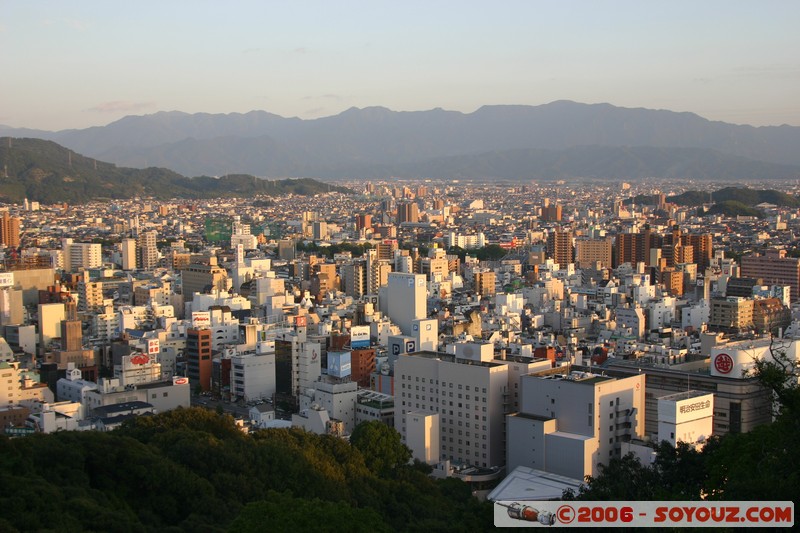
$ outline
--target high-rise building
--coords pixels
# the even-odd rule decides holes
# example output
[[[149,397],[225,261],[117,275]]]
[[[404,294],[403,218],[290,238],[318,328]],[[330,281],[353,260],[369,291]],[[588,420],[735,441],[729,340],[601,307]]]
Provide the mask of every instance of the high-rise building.
[[[547,244],[547,250],[548,256],[554,260],[558,264],[565,267],[573,262],[573,235],[572,231],[566,231],[556,230],[548,235]]]
[[[66,271],[74,272],[80,269],[85,269],[96,268],[102,266],[102,248],[100,244],[94,243],[77,243],[71,242],[64,248],[64,267]]]
[[[187,269],[181,272],[182,280],[182,293],[184,297],[184,301],[192,301],[194,293],[198,292],[202,293],[209,289],[228,290],[228,277],[226,269],[218,265],[216,257],[209,257],[206,264],[195,263],[190,265]]]
[[[490,269],[480,269],[474,271],[474,284],[475,292],[479,294],[483,297],[487,297],[496,294],[496,275],[494,271]]]
[[[439,414],[439,439],[440,458],[483,467],[501,466],[505,465],[503,421],[508,381],[508,365],[491,361],[493,351],[490,345],[487,359],[481,350],[467,358],[445,353],[426,351],[399,356],[394,366],[395,414],[395,427],[406,443],[419,433],[419,428],[409,427],[407,413],[414,412]],[[429,435],[437,435],[435,430]]]
[[[621,233],[616,236],[615,249],[616,253],[615,268],[624,263],[628,263],[634,266],[639,262],[643,262],[649,265],[650,257],[650,250],[652,246],[651,231],[647,228],[644,232],[638,233]]]
[[[368,277],[367,262],[363,260],[355,260],[342,266],[342,274],[344,286],[344,292],[348,295],[358,299],[367,294]]]
[[[142,232],[137,239],[138,265],[142,270],[153,270],[158,264],[158,251],[156,242],[157,238],[157,231]]]
[[[328,238],[328,227],[326,222],[322,221],[316,221],[312,223],[312,235],[314,240],[324,240]]]
[[[402,202],[398,204],[398,210],[397,223],[401,224],[405,222],[410,223],[415,223],[419,222],[419,206],[414,202]]]
[[[546,222],[560,222],[562,219],[562,206],[557,204],[552,206],[546,205],[542,207],[542,220]]]
[[[575,241],[575,263],[580,267],[585,268],[589,266],[593,266],[599,261],[602,267],[609,268],[612,266],[612,241],[611,237],[599,238],[601,239],[580,238]]]
[[[82,280],[78,284],[77,288],[78,292],[78,310],[84,312],[104,312],[103,282],[91,282]]]
[[[509,472],[520,465],[581,480],[587,475],[597,475],[598,466],[622,455],[622,443],[645,437],[645,375],[641,375],[618,379],[608,376],[578,372],[563,367],[522,376],[520,381],[521,397],[519,413],[508,416],[506,425],[507,461],[506,466]]]
[[[136,239],[128,238],[121,240],[121,252],[122,270],[135,270],[137,266],[137,256]]]
[[[80,320],[63,320],[61,323],[61,345],[62,351],[74,351],[81,350],[83,344],[82,337],[82,324]]]
[[[38,308],[39,324],[39,345],[41,350],[45,351],[49,343],[55,338],[60,337],[61,331],[60,332],[61,323],[66,317],[65,307],[63,303],[48,303],[44,304],[40,304]]]
[[[786,257],[786,250],[767,250],[764,255],[755,254],[742,257],[740,261],[742,277],[759,278],[768,284],[787,285],[791,287],[790,297],[793,302],[800,299],[800,258]]]
[[[378,294],[379,288],[387,285],[389,275],[392,271],[392,267],[390,261],[386,260],[371,260],[367,262],[369,270],[367,284],[368,294]]]
[[[399,245],[397,239],[385,239],[377,244],[376,248],[377,252],[377,257],[375,258],[379,260],[383,260],[394,261],[394,252],[399,249]]]
[[[426,317],[427,284],[424,275],[419,274],[391,272],[388,276],[388,290],[387,294],[388,304],[388,317],[399,326],[404,335],[412,335],[414,320]]]
[[[0,325],[17,324],[22,324],[24,321],[24,311],[22,290],[11,286],[2,286],[0,289]]]
[[[702,272],[709,266],[713,255],[713,243],[711,234],[691,234],[686,236],[687,244],[692,246],[693,254],[692,262],[698,265],[698,270]]]
[[[11,217],[8,211],[4,211],[0,220],[0,244],[10,248],[16,248],[20,246],[20,219],[16,217]]]
[[[356,230],[366,229],[370,229],[372,226],[372,214],[357,214],[356,217]]]
[[[684,272],[680,270],[677,270],[673,267],[667,267],[660,270],[660,280],[664,287],[671,295],[679,297],[684,294]]]
[[[296,258],[296,253],[294,241],[291,239],[281,239],[278,243],[278,255],[280,259],[288,260],[292,260]]]
[[[191,385],[195,388],[199,387],[204,392],[211,390],[212,358],[212,333],[210,329],[199,329],[191,328],[187,330],[186,350],[187,368],[187,377],[189,378]]]

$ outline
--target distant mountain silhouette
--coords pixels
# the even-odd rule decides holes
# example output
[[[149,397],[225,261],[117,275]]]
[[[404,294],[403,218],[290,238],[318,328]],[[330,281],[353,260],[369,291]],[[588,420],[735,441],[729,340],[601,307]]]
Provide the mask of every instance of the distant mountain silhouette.
[[[464,157],[478,166],[459,171],[473,177],[484,177],[479,168],[497,167],[497,154],[508,153],[501,159],[530,157],[541,149],[572,156],[572,149],[591,146],[595,153],[625,157],[618,165],[624,170],[631,167],[631,151],[650,146],[659,150],[654,167],[646,158],[639,163],[641,170],[630,176],[658,176],[672,168],[659,159],[673,156],[669,149],[713,150],[704,155],[703,177],[726,179],[743,173],[731,172],[732,156],[788,167],[766,167],[757,173],[779,176],[800,164],[800,127],[786,126],[755,127],[710,121],[692,113],[616,107],[608,104],[584,104],[567,101],[559,101],[539,106],[484,106],[470,114],[439,109],[414,112],[395,112],[382,107],[352,108],[334,116],[310,120],[282,117],[262,111],[226,114],[162,112],[144,116],[129,116],[103,127],[45,133],[39,132],[37,136],[50,139],[79,152],[119,164],[137,167],[159,165],[187,174],[223,174],[227,172],[244,172],[262,176],[366,176],[375,169],[395,169],[403,175],[446,164],[447,158]],[[540,169],[509,168],[506,174],[538,175]],[[565,171],[577,175],[595,175],[590,168],[571,168],[565,164]],[[0,131],[12,136],[16,130],[0,127]],[[710,163],[715,158],[723,162],[720,169]],[[625,148],[629,151],[605,151],[601,148]],[[679,167],[686,162],[680,159],[675,163]],[[451,159],[446,166],[459,163]],[[605,167],[614,169],[609,160]]]

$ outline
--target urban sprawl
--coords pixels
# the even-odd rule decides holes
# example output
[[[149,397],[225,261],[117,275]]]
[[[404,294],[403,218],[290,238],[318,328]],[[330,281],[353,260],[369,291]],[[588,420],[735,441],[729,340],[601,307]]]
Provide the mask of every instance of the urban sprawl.
[[[110,431],[131,418],[194,405],[234,414],[243,432],[288,426],[347,438],[360,422],[378,420],[396,429],[417,460],[433,465],[434,475],[460,477],[482,495],[499,500],[519,483],[536,485],[544,474],[559,475],[555,490],[574,487],[612,458],[632,453],[649,463],[660,441],[701,447],[710,436],[747,431],[771,420],[772,397],[752,375],[753,362],[781,354],[797,359],[794,320],[800,311],[800,256],[797,252],[798,209],[761,204],[762,218],[706,214],[714,201],[692,208],[671,203],[668,196],[713,184],[692,182],[497,184],[433,180],[344,182],[355,194],[204,200],[114,200],[77,205],[7,204],[0,215],[0,378],[0,416],[6,436],[67,430]],[[770,182],[768,187],[795,194],[798,184]],[[640,204],[632,201],[638,194],[653,199]]]

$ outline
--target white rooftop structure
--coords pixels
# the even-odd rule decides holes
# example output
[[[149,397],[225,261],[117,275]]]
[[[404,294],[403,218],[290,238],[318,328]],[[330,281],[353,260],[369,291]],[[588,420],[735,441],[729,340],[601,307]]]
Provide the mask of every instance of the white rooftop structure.
[[[576,494],[583,482],[580,480],[519,465],[488,494],[487,499],[493,501],[500,501],[515,500],[519,501],[530,500],[542,500],[561,499],[564,491],[571,488]]]

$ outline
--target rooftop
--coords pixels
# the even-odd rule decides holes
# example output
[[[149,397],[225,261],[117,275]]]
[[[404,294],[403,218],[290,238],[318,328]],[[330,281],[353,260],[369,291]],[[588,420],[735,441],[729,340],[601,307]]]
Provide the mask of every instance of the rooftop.
[[[491,501],[520,500],[542,500],[561,499],[564,490],[571,489],[577,493],[583,481],[526,467],[521,466],[516,468],[504,479],[498,485],[486,498]]]
[[[474,366],[480,366],[490,368],[504,366],[504,363],[488,362],[484,362],[460,358],[457,359],[455,355],[443,352],[421,351],[408,354],[403,354],[403,356],[414,357],[439,360],[445,362],[452,363],[456,363]]]
[[[707,391],[692,390],[688,391],[685,391],[664,396],[657,398],[660,400],[673,401],[675,402],[708,395],[711,394]]]

